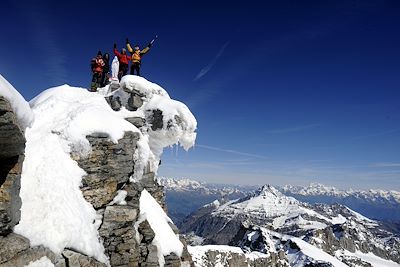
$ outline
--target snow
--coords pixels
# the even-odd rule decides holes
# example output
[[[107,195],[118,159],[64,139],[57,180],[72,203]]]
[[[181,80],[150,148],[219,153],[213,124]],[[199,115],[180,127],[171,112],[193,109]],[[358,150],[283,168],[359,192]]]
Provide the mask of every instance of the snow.
[[[264,186],[261,190],[252,196],[244,199],[241,199],[235,202],[229,202],[219,207],[217,211],[222,211],[225,209],[232,209],[238,212],[253,213],[261,213],[265,217],[274,217],[289,214],[295,216],[296,213],[300,212],[299,206],[299,202],[293,198],[285,196],[278,191],[274,188],[269,186]],[[281,226],[282,223],[284,223],[284,219],[276,223],[280,225],[274,225],[277,227]]]
[[[150,136],[155,135],[155,133],[161,134],[164,138],[152,138],[154,144],[150,143],[150,147],[161,146],[156,143],[162,141],[163,141],[162,147],[163,147],[175,144],[179,142],[185,150],[187,150],[194,145],[194,142],[196,138],[196,133],[194,132],[197,126],[197,122],[187,106],[180,102],[164,97],[155,94],[145,106],[145,110],[154,110],[158,109],[162,111],[163,117],[163,122],[164,128],[160,131],[156,131],[150,132]],[[180,118],[181,122],[177,126],[176,115]]]
[[[32,261],[27,265],[24,266],[27,267],[54,267],[55,265],[45,256],[44,256],[38,260],[32,262]]]
[[[121,79],[120,83],[121,87],[125,89],[124,90],[129,92],[133,90],[139,91],[141,94],[145,95],[148,99],[152,98],[154,94],[162,96],[166,98],[170,98],[168,94],[163,88],[156,84],[151,82],[140,76],[132,75],[126,75]]]
[[[0,96],[2,96],[9,101],[12,109],[16,115],[18,120],[20,123],[23,130],[31,125],[33,121],[34,117],[33,113],[28,103],[18,91],[0,74]]]
[[[117,195],[114,198],[109,204],[110,205],[116,204],[121,205],[125,205],[127,204],[125,200],[125,199],[127,195],[127,191],[123,190],[118,190],[118,191]]]
[[[351,256],[359,258],[364,261],[369,263],[374,267],[399,267],[400,265],[400,264],[397,263],[392,261],[381,258],[370,252],[368,253],[364,253],[359,251],[355,251],[355,253],[352,253],[346,250],[342,250],[335,252],[339,255]]]
[[[259,252],[244,253],[239,247],[235,247],[226,245],[206,245],[202,246],[188,246],[188,251],[191,255],[196,267],[203,267],[210,266],[210,264],[207,260],[206,253],[209,251],[215,251],[228,254],[227,257],[221,257],[223,256],[218,254],[214,262],[211,262],[212,266],[216,267],[220,267],[229,266],[226,258],[229,258],[229,254],[232,253],[243,255],[249,260],[252,261],[256,260],[258,258],[264,258],[269,256],[268,254],[264,254]]]
[[[164,148],[170,146],[179,144],[186,150],[194,146],[196,137],[197,121],[186,105],[178,101],[171,99],[167,92],[163,88],[156,84],[148,81],[142,77],[134,75],[126,75],[121,79],[120,86],[122,87],[109,95],[119,99],[124,107],[127,103],[133,89],[142,95],[143,105],[137,110],[133,112],[123,108],[117,113],[121,116],[126,117],[138,117],[145,118],[148,122],[152,118],[153,110],[161,110],[163,118],[163,125],[162,129],[153,130],[149,128],[142,133],[147,138],[145,146],[150,146],[151,154],[144,155],[143,159],[147,157],[150,161],[150,170],[157,173],[158,165],[162,153]],[[135,181],[139,177],[134,177]]]
[[[290,240],[293,242],[297,244],[297,245],[300,249],[302,253],[314,259],[314,260],[323,261],[331,263],[334,267],[344,267],[348,266],[329,254],[318,248],[304,241],[299,238],[283,235],[283,238]],[[290,256],[289,259],[290,261]]]
[[[179,239],[178,235],[175,234],[171,228],[168,223],[173,223],[161,207],[154,198],[150,195],[146,189],[144,189],[141,194],[140,199],[140,216],[136,226],[137,226],[146,219],[148,221],[155,234],[153,241],[153,243],[156,247],[157,245],[159,262],[160,266],[164,266],[164,257],[174,252],[177,256],[181,257],[183,249],[183,245]]]
[[[367,190],[351,190],[353,189],[345,190],[341,190],[337,188],[332,186],[328,186],[318,183],[312,183],[308,186],[304,187],[287,185],[283,187],[283,191],[304,196],[328,196],[344,198],[348,197],[352,197],[370,202],[379,202],[384,203],[386,202],[394,204],[400,204],[400,192],[393,190],[388,191],[386,190],[373,190],[375,189]]]
[[[353,210],[347,207],[346,208],[352,213],[353,213],[354,216],[359,220],[369,223],[369,225],[378,226],[377,222],[368,218]]]
[[[346,222],[348,220],[340,214],[338,216],[331,218],[332,225],[333,224],[342,224]]]

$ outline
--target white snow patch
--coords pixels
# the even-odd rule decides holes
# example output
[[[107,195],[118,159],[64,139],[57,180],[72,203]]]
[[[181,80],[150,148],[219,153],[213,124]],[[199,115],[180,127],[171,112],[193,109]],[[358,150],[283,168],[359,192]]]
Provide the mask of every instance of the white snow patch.
[[[285,239],[289,239],[293,242],[297,244],[297,245],[300,249],[302,253],[314,259],[314,260],[323,261],[330,263],[335,267],[344,267],[349,266],[339,261],[339,260],[320,249],[298,238],[285,235],[284,236]]]
[[[34,261],[32,261],[27,265],[24,266],[27,267],[54,267],[55,265],[45,256],[44,256],[38,260]]]
[[[335,252],[346,256],[351,256],[359,258],[363,261],[370,263],[373,267],[399,267],[400,265],[400,264],[397,263],[392,261],[381,258],[370,252],[369,253],[365,253],[358,251],[357,250],[354,254],[346,250],[343,250]]]
[[[32,111],[28,103],[20,93],[0,74],[0,96],[2,96],[9,101],[12,108],[18,119],[18,120],[23,128],[22,130],[25,130],[25,128],[30,126],[34,120],[34,116]]]
[[[188,246],[188,251],[191,255],[196,267],[204,267],[212,265],[212,266],[216,266],[220,267],[229,266],[227,260],[230,256],[228,255],[231,253],[239,254],[240,255],[244,255],[248,260],[253,261],[259,258],[269,257],[270,255],[258,252],[245,253],[238,247],[229,246],[225,245],[205,245],[203,246]],[[225,258],[220,255],[217,255],[215,262],[208,262],[207,260],[206,253],[209,251],[214,251],[227,254]]]
[[[110,205],[116,204],[121,205],[125,205],[127,204],[125,200],[125,199],[127,195],[127,191],[123,190],[118,190],[118,191],[117,195],[114,198],[109,204]]]
[[[362,221],[364,221],[368,223],[370,224],[368,225],[374,226],[378,226],[377,222],[368,218],[353,210],[347,207],[346,208],[356,216],[356,218]]]
[[[163,88],[156,84],[151,82],[140,76],[132,75],[126,75],[121,79],[120,83],[121,87],[126,91],[130,91],[135,90],[139,91],[140,93],[144,95],[148,98],[152,98],[153,94],[160,95],[169,98],[168,94]]]
[[[337,216],[332,218],[331,220],[332,224],[342,224],[346,222],[348,220],[340,214]]]
[[[141,194],[140,199],[140,217],[136,225],[137,226],[146,219],[155,233],[155,236],[153,240],[153,243],[156,247],[157,245],[159,262],[160,266],[164,266],[164,257],[174,252],[177,256],[181,257],[183,249],[183,245],[179,239],[179,238],[173,231],[167,222],[172,222],[164,211],[153,197],[144,189]]]

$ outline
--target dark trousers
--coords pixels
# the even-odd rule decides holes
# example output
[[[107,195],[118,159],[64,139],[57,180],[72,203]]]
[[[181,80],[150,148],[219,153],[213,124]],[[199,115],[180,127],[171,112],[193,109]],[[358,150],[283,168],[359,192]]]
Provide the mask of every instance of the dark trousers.
[[[96,91],[97,89],[97,88],[101,87],[102,79],[102,73],[100,72],[94,72],[92,77],[91,90],[92,91]]]
[[[101,87],[102,87],[106,86],[109,82],[109,73],[107,72],[103,72],[102,75],[101,83]]]
[[[134,75],[135,70],[136,72],[138,77],[139,75],[140,77],[140,65],[142,64],[138,63],[134,62],[136,63],[132,63],[131,65],[130,72],[131,75]]]
[[[119,80],[121,80],[121,78],[127,74],[128,70],[128,66],[129,65],[120,63],[119,67],[119,71],[118,76]]]

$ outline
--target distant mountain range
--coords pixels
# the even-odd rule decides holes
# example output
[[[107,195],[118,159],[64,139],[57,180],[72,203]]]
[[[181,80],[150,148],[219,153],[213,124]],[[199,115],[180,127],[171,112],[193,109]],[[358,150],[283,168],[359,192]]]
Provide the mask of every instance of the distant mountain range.
[[[400,192],[396,191],[374,190],[372,189],[367,191],[363,190],[340,190],[336,188],[314,183],[306,187],[294,186],[285,186],[280,190],[287,195],[292,196],[301,201],[312,203],[323,203],[330,204],[337,203],[342,204],[370,218],[388,221],[400,221]]]
[[[188,234],[188,241],[195,245],[228,245],[239,248],[248,253],[256,252],[261,253],[264,260],[264,266],[300,266],[383,266],[397,266],[400,261],[400,238],[378,221],[371,220],[345,206],[338,204],[310,204],[299,201],[292,197],[285,195],[272,186],[266,185],[242,198],[223,202],[216,200],[188,216],[181,224],[181,232]]]
[[[166,193],[166,202],[168,209],[168,214],[178,227],[184,218],[204,205],[218,199],[225,199],[229,200],[244,197],[247,193],[257,189],[253,186],[240,186],[230,185],[212,184],[186,179],[176,179],[161,177],[159,177],[158,180],[160,184],[164,186]]]
[[[314,183],[305,187],[288,185],[283,187],[276,187],[279,191],[300,201],[312,204],[318,203],[331,204],[335,203],[344,205],[355,211],[359,212],[369,218],[383,221],[394,230],[400,232],[400,192],[396,191],[374,190],[341,190],[334,187]],[[169,211],[169,216],[179,225],[185,217],[204,205],[218,199],[231,200],[243,197],[257,189],[257,186],[245,186],[213,184],[186,179],[176,179],[160,177],[159,182],[165,187],[166,193],[166,201]]]

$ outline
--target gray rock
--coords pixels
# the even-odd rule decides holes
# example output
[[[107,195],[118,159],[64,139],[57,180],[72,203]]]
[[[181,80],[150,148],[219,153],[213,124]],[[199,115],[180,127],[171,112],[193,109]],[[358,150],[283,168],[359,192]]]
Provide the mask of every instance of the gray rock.
[[[127,107],[126,108],[131,111],[135,111],[143,105],[143,98],[142,100],[143,95],[138,91],[137,90],[133,90],[130,94],[130,96],[127,103]]]
[[[139,232],[143,237],[142,241],[149,244],[151,243],[155,236],[155,234],[153,230],[147,220],[146,220],[139,224],[138,230]]]
[[[151,126],[151,129],[154,131],[158,130],[163,128],[163,115],[161,110],[157,109],[155,110],[147,111],[148,115],[149,114],[146,119]]]
[[[129,177],[133,174],[133,155],[136,149],[136,144],[140,137],[139,133],[126,132],[116,145],[107,138],[96,136],[89,136],[87,137],[92,147],[91,153],[87,157],[82,157],[78,155],[74,155],[74,159],[77,160],[79,166],[86,171],[87,175],[83,176],[81,189],[86,200],[92,204],[96,209],[106,206],[116,195],[119,188],[129,181]]]
[[[112,266],[133,266],[133,264],[138,262],[139,258],[138,245],[135,239],[136,234],[133,226],[138,214],[138,210],[128,206],[107,206],[104,213],[103,222],[99,230],[99,234],[103,239],[103,244],[107,254],[110,258],[110,262]]]
[[[13,258],[19,253],[29,248],[30,244],[28,239],[24,237],[17,234],[12,233],[4,237],[0,237],[0,263],[3,263]]]
[[[164,257],[165,262],[165,266],[172,267],[180,267],[181,265],[181,259],[176,254],[172,253]]]
[[[0,96],[0,159],[8,158],[24,154],[25,144],[26,141],[24,135],[17,118],[15,114],[12,109],[10,104],[4,97]]]
[[[66,266],[69,267],[106,267],[106,265],[105,264],[98,261],[93,258],[87,256],[71,250],[67,249],[65,249],[62,253],[63,257],[65,258]]]
[[[158,266],[159,261],[158,256],[158,251],[156,246],[154,245],[149,244],[147,247],[148,248],[148,252],[147,257],[145,263],[146,263],[145,266]]]
[[[0,235],[5,235],[11,232],[11,230],[18,222],[20,218],[20,214],[21,200],[19,196],[20,186],[20,178],[24,156],[25,143],[26,141],[16,116],[12,110],[10,103],[2,97],[0,97]]]
[[[122,106],[121,101],[119,97],[110,96],[105,98],[108,103],[113,110],[118,111],[120,110]]]
[[[12,258],[7,260],[7,261],[0,264],[0,267],[23,267],[27,265],[31,262],[37,261],[43,257],[47,257],[56,267],[66,267],[65,260],[59,255],[57,255],[48,249],[41,246],[37,247],[29,248],[27,249],[22,251],[17,254]]]
[[[138,128],[140,128],[144,126],[145,124],[145,119],[140,117],[131,117],[127,118],[124,118]]]

